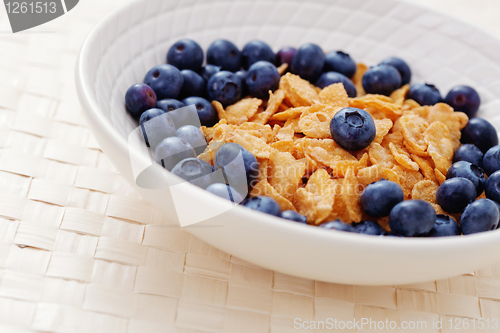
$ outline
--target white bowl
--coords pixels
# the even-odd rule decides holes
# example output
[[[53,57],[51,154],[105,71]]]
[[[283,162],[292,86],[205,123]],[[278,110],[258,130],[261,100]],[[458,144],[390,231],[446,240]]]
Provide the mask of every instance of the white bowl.
[[[115,11],[98,24],[88,36],[82,48],[76,69],[78,93],[91,129],[103,150],[123,176],[153,205],[170,214],[174,224],[177,219],[171,192],[168,188],[152,190],[136,187],[127,146],[127,136],[137,126],[124,109],[124,95],[129,86],[142,81],[146,72],[155,65],[165,62],[166,51],[173,42],[185,36],[198,41],[204,49],[216,38],[225,38],[233,41],[240,47],[253,38],[265,40],[276,49],[288,45],[298,46],[306,42],[318,43],[325,51],[341,49],[351,54],[356,61],[372,65],[387,56],[399,56],[408,61],[414,73],[413,82],[425,81],[434,83],[445,93],[452,85],[469,84],[477,88],[483,102],[479,113],[499,128],[500,122],[496,114],[500,101],[500,41],[488,34],[448,16],[408,3],[391,0],[302,0],[275,1],[263,0],[210,1],[140,0],[127,4]],[[500,261],[500,230],[461,237],[400,239],[377,237],[330,231],[287,221],[238,206],[228,210],[226,201],[188,184],[175,192],[177,213],[194,212],[196,217],[215,216],[203,222],[184,229],[214,246],[235,256],[270,269],[301,277],[345,284],[381,285],[412,283],[449,277],[469,272]],[[153,166],[151,173],[170,184],[180,180],[171,174],[164,175],[161,167]],[[148,165],[149,161],[132,149],[131,157]],[[217,211],[227,209],[225,213],[217,216]]]

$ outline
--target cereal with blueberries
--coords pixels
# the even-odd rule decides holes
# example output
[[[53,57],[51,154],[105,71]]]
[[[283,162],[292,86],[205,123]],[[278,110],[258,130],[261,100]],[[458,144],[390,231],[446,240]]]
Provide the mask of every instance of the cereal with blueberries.
[[[475,117],[480,105],[480,95],[471,87],[463,85],[454,86],[444,98],[433,84],[411,82],[411,67],[401,58],[389,57],[372,67],[357,63],[346,53],[338,50],[326,53],[316,44],[304,44],[299,49],[285,47],[275,54],[267,44],[258,40],[249,41],[241,51],[230,40],[215,40],[205,54],[197,42],[183,38],[168,49],[167,64],[157,65],[147,73],[143,82],[130,87],[125,96],[127,110],[140,124],[145,141],[161,165],[171,172],[214,194],[253,209],[292,221],[331,229],[371,235],[405,237],[421,236],[436,237],[475,233],[496,229],[500,219],[500,151],[496,130],[486,120]],[[194,105],[201,126],[177,126],[185,106]],[[225,177],[210,182],[210,174],[220,168]]]

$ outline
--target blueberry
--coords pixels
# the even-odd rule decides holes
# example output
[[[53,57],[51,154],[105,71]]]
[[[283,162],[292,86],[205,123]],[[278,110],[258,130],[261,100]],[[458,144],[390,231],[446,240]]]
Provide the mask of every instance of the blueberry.
[[[324,72],[319,78],[316,82],[316,86],[322,89],[332,84],[337,83],[342,83],[346,91],[348,96],[352,98],[356,97],[357,93],[356,89],[354,85],[351,80],[344,75],[340,73],[334,72]]]
[[[442,183],[436,192],[436,200],[443,210],[449,213],[462,213],[466,206],[474,201],[476,197],[476,189],[473,183],[469,179],[458,177],[449,179]]]
[[[467,161],[473,164],[475,164],[482,168],[483,168],[483,154],[480,149],[472,144],[464,144],[459,147],[455,152],[453,158],[453,163],[460,161]]]
[[[352,225],[357,233],[371,235],[383,235],[385,232],[382,228],[377,222],[371,221],[364,221],[357,223],[353,222]]]
[[[318,79],[321,74],[324,65],[325,57],[323,50],[316,44],[309,43],[301,46],[296,53],[291,64],[291,72],[298,75],[304,79],[314,82]]]
[[[179,162],[175,166],[171,171],[172,173],[193,184],[197,186],[205,189],[214,184],[209,175],[213,175],[213,167],[206,162],[197,158],[186,158]]]
[[[141,116],[139,122],[143,136],[145,140],[147,146],[150,147],[154,151],[157,145],[164,139],[175,135],[175,126],[173,121],[170,116],[166,112],[161,109],[155,108],[145,111]]]
[[[481,118],[474,118],[469,120],[468,124],[462,130],[462,135],[461,139],[462,143],[469,143],[473,144],[477,147],[485,154],[492,146],[498,145],[498,138],[497,133],[494,127],[487,121]]]
[[[212,184],[206,188],[207,191],[218,196],[236,203],[240,203],[243,201],[243,197],[235,190],[228,185],[220,183],[216,183]]]
[[[397,69],[400,74],[401,78],[401,85],[404,85],[410,83],[412,74],[411,70],[407,63],[403,60],[399,58],[395,57],[388,57],[381,61],[380,64],[393,66]]]
[[[460,161],[455,163],[449,168],[447,172],[446,177],[448,179],[459,177],[465,178],[471,181],[474,185],[476,189],[476,197],[480,196],[483,192],[485,187],[485,182],[486,182],[483,169],[476,165],[466,161]]]
[[[273,51],[269,45],[262,41],[258,40],[252,40],[245,45],[241,52],[242,58],[242,64],[245,69],[247,69],[255,63],[259,61],[266,61],[274,64],[275,60],[275,55]]]
[[[272,215],[276,216],[280,216],[281,212],[280,206],[278,204],[275,200],[269,197],[263,196],[257,196],[248,199],[244,201],[243,205],[248,208],[255,210]]]
[[[339,146],[348,151],[354,151],[363,149],[369,146],[375,138],[376,131],[375,124],[370,114],[364,110],[351,107],[347,107],[337,112],[330,122],[330,130],[332,137]]]
[[[395,67],[386,65],[378,65],[372,67],[365,72],[362,79],[362,84],[365,91],[370,94],[390,95],[394,90],[398,89],[401,85],[401,77],[398,71]]]
[[[295,55],[297,51],[297,49],[293,47],[285,47],[281,49],[276,53],[276,58],[275,62],[278,67],[284,63],[291,64]]]
[[[497,171],[490,175],[486,181],[485,189],[485,193],[486,197],[490,199],[500,203],[500,171]]]
[[[389,224],[392,231],[397,234],[409,237],[412,237],[427,234],[433,227],[436,220],[436,214],[432,205],[425,201],[421,200],[405,200],[396,205],[391,211],[389,217]]]
[[[210,99],[219,101],[223,106],[227,106],[235,103],[240,100],[242,93],[242,83],[239,77],[235,74],[228,71],[220,71],[212,76],[208,82],[207,87],[208,94]]]
[[[259,164],[254,156],[247,150],[238,144],[234,143],[227,143],[218,149],[214,161],[215,169],[223,168],[224,173],[230,185],[238,191],[243,194],[251,188],[256,180],[259,172]],[[236,158],[240,155],[242,159]]]
[[[141,83],[131,86],[127,91],[125,97],[126,106],[129,113],[136,119],[140,117],[143,112],[156,106],[157,98],[155,92],[148,85]]]
[[[256,97],[261,99],[265,99],[269,98],[269,90],[274,91],[278,88],[280,79],[280,75],[277,70],[274,64],[266,61],[259,61],[250,66],[246,74],[245,82],[250,94]]]
[[[319,227],[322,228],[348,232],[356,232],[355,228],[350,225],[339,220],[335,220],[335,221],[328,222],[320,224]]]
[[[202,131],[198,127],[191,125],[186,125],[177,129],[175,133],[177,137],[181,138],[190,144],[194,148],[197,155],[201,154],[205,149],[207,145],[206,139]]]
[[[439,237],[448,236],[461,235],[461,231],[460,227],[452,217],[446,215],[438,214],[436,217],[436,221],[432,229],[427,235],[429,237]]]
[[[464,235],[492,230],[497,229],[500,214],[496,204],[488,199],[480,199],[467,206],[467,207],[461,216],[460,222],[462,231]]]
[[[183,78],[179,70],[175,67],[171,65],[166,64],[162,64],[154,67],[147,73],[144,79],[144,83],[150,86],[154,91],[156,95],[158,100],[169,98],[176,98],[179,94],[181,90],[183,83]]]
[[[223,70],[234,72],[238,71],[241,67],[241,53],[237,47],[231,42],[223,39],[220,39],[213,42],[209,47],[207,51],[207,63],[212,64],[218,66]]]
[[[185,107],[186,105],[180,101],[175,99],[164,99],[158,101],[156,107],[161,109],[167,112],[173,111],[180,108]]]
[[[180,70],[189,69],[195,71],[200,70],[204,59],[204,54],[202,49],[198,43],[190,39],[182,39],[172,45],[167,53],[167,63],[172,65],[176,67]]]
[[[286,210],[281,213],[281,217],[285,219],[286,219],[302,223],[307,224],[307,220],[305,216],[295,211],[291,210]]]
[[[204,79],[197,73],[189,69],[181,70],[181,74],[183,78],[183,84],[179,96],[180,98],[184,98],[193,96],[204,97],[206,94],[206,83]]]
[[[218,115],[215,109],[210,102],[203,98],[194,96],[195,97],[188,97],[182,101],[186,106],[191,105],[195,105],[198,113],[199,120],[202,126],[210,127],[215,125],[218,121]]]
[[[211,77],[212,76],[217,73],[221,70],[219,66],[214,65],[210,64],[206,64],[201,70],[199,73],[203,79],[207,82]]]
[[[162,140],[157,146],[155,150],[155,157],[156,161],[166,169],[170,171],[181,161],[187,158],[196,157],[196,153],[189,143],[182,139],[177,137],[169,137]]]
[[[380,180],[382,181],[375,182],[367,186],[361,195],[361,208],[369,215],[375,217],[381,217],[388,216],[393,207],[400,202],[404,200],[404,193],[400,186],[394,182],[386,180]]]
[[[411,85],[408,94],[407,98],[415,100],[418,104],[423,105],[434,105],[438,103],[442,102],[442,97],[438,89],[434,85],[425,83],[427,84],[415,84]]]
[[[476,90],[469,86],[463,85],[459,85],[452,88],[448,93],[445,98],[445,102],[451,106],[455,111],[459,111],[463,112],[467,114],[469,118],[475,117],[480,105],[480,99],[479,95]]]
[[[350,79],[355,73],[357,68],[356,64],[352,58],[348,54],[341,51],[331,51],[325,55],[325,59],[323,71],[325,72],[329,72],[331,71],[343,74]]]
[[[243,70],[238,70],[240,71],[235,72],[235,75],[239,77],[242,84],[242,93],[241,95],[242,97],[248,95],[248,88],[245,81],[246,79],[247,71]]]
[[[483,161],[484,170],[485,172],[488,176],[497,171],[500,170],[500,146],[496,145],[491,148],[484,154]]]

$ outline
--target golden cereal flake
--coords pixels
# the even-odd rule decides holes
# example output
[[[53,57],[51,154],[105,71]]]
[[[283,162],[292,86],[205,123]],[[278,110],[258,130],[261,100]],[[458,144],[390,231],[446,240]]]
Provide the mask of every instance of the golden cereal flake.
[[[250,196],[254,197],[255,196],[267,196],[273,198],[277,202],[280,207],[282,211],[289,210],[296,210],[292,203],[288,200],[282,196],[270,185],[266,179],[264,179],[255,184],[251,191]]]
[[[260,105],[262,104],[262,100],[257,98],[250,97],[246,97],[237,102],[233,105],[227,106],[226,110],[227,118],[229,124],[240,125],[248,121],[251,117],[255,115],[259,109]]]
[[[275,188],[278,193],[287,199],[291,200],[297,188],[302,185],[302,177],[304,176],[306,167],[304,163],[295,159],[291,153],[274,150],[269,154],[269,165],[268,176],[270,184]]]
[[[286,98],[290,103],[294,107],[306,106],[310,106],[319,102],[319,98],[318,94],[314,88],[312,84],[296,75],[288,73],[282,76],[279,84],[279,88],[284,91]]]
[[[329,105],[333,107],[345,108],[349,106],[348,96],[342,83],[335,83],[323,88],[319,94],[319,99],[322,104]]]
[[[261,124],[265,124],[278,110],[285,97],[285,93],[279,89],[274,92],[269,91],[270,96],[267,105],[266,109],[262,112],[257,113],[252,117],[251,117],[249,121]]]
[[[293,201],[298,211],[305,216],[310,223],[319,224],[324,221],[330,214],[333,207],[335,196],[335,189],[333,181],[326,170],[322,169],[319,169],[311,175],[307,184],[304,188],[298,188],[293,197]]]

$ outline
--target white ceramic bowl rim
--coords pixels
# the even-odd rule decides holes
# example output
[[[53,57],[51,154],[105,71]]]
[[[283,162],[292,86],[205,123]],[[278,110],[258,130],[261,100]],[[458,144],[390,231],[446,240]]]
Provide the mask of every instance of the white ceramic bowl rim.
[[[282,219],[248,209],[244,207],[235,207],[242,214],[249,214],[254,218],[255,222],[264,228],[269,224],[286,231],[299,232],[308,237],[328,239],[332,242],[343,241],[354,241],[367,248],[372,247],[391,249],[395,251],[423,251],[427,253],[432,252],[439,256],[441,250],[448,250],[481,247],[500,242],[500,231],[498,230],[458,237],[422,238],[379,237],[341,232],[334,232],[315,227],[289,222]],[[95,94],[90,88],[93,83],[89,74],[86,70],[91,58],[91,42],[100,31],[106,20],[117,15],[126,8],[131,7],[137,1],[133,1],[121,7],[116,9],[94,27],[87,37],[81,49],[76,67],[77,84],[81,101],[99,122],[100,129],[109,133],[116,149],[128,154],[128,149],[126,141],[102,113]],[[497,38],[487,31],[474,27],[488,35]],[[422,7],[413,3],[412,5]],[[470,26],[468,22],[463,23]],[[216,198],[221,201],[225,199]],[[443,12],[442,15],[449,15]]]

